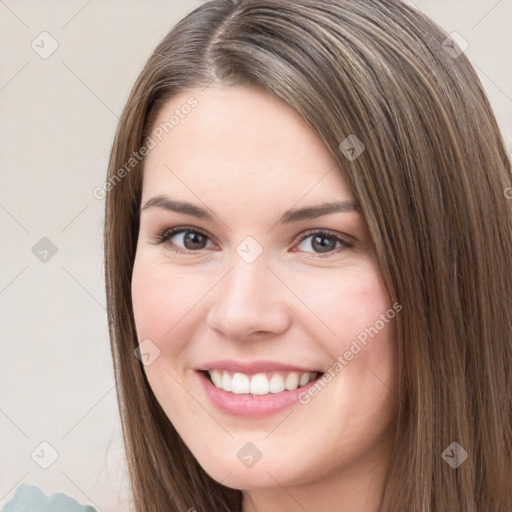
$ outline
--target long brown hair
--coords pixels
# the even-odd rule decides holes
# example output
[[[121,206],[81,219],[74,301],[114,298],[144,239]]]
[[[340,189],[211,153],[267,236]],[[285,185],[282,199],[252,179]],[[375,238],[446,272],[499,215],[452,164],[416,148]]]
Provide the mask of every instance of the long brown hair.
[[[397,319],[399,358],[400,405],[394,449],[381,508],[381,512],[501,512],[512,510],[512,200],[507,200],[511,171],[506,149],[485,93],[467,58],[437,25],[419,12],[395,0],[213,0],[202,5],[176,25],[154,51],[135,84],[121,118],[113,146],[106,185],[105,252],[108,316],[123,434],[136,512],[207,511],[241,511],[242,493],[213,481],[201,468],[175,430],[152,393],[141,362],[133,355],[138,344],[133,317],[130,282],[135,255],[144,158],[133,160],[148,141],[156,117],[168,98],[194,87],[207,87],[210,83],[255,85],[283,99],[304,118],[337,160],[369,226],[380,267],[393,302],[397,301],[404,307]],[[346,158],[343,143],[349,135],[357,137],[366,148],[358,158]],[[453,453],[455,442],[467,452],[467,459],[456,469],[446,461]]]

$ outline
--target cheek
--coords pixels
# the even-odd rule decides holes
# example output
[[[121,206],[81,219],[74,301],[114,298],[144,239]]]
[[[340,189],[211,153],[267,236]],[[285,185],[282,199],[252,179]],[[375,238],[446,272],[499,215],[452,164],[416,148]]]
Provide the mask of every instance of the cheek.
[[[142,255],[135,260],[132,279],[132,299],[135,323],[139,341],[148,338],[152,340],[163,350],[174,353],[179,352],[181,344],[179,334],[193,310],[194,306],[205,292],[206,284],[198,274],[193,276],[185,270],[178,272],[171,272],[169,268]],[[165,344],[165,340],[172,338],[173,344]]]
[[[149,351],[152,356],[150,364],[144,364],[144,370],[157,399],[166,411],[173,411],[176,404],[180,404],[180,411],[188,414],[193,407],[179,382],[183,381],[183,375],[175,368],[186,368],[185,355],[190,339],[188,330],[183,328],[186,326],[194,305],[202,294],[199,278],[192,278],[184,272],[171,272],[169,267],[155,260],[142,251],[137,254],[134,264],[131,286],[134,319],[139,343],[149,343],[144,340],[150,340]]]
[[[368,260],[338,269],[326,269],[321,271],[314,269],[288,276],[294,291],[302,304],[301,308],[307,307],[306,315],[297,316],[312,333],[316,332],[315,339],[321,339],[330,347],[329,354],[336,355],[352,340],[359,338],[364,342],[366,330],[376,327],[378,331],[386,331],[386,336],[391,335],[390,329],[392,322],[388,321],[382,324],[381,315],[394,316],[389,294],[374,261]]]

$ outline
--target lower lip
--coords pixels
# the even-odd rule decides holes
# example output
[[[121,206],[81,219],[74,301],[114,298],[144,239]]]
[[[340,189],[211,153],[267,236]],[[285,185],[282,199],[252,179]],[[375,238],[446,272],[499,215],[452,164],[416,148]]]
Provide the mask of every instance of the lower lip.
[[[222,412],[231,415],[249,418],[258,418],[268,416],[279,412],[297,403],[299,395],[305,392],[317,382],[321,377],[321,375],[306,385],[298,388],[292,391],[287,390],[279,393],[270,393],[266,395],[237,394],[225,391],[214,386],[204,372],[197,372],[202,385],[206,394],[214,405]]]

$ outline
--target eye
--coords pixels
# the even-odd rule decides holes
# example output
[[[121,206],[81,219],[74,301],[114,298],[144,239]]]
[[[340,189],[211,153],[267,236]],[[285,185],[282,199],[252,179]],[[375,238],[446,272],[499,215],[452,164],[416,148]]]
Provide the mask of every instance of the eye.
[[[309,232],[302,236],[297,247],[304,252],[312,252],[318,254],[325,254],[329,256],[333,253],[335,254],[341,251],[335,249],[340,249],[353,247],[353,245],[336,234],[325,230],[314,230],[316,231]],[[312,251],[308,250],[308,247],[313,249]]]
[[[176,228],[167,229],[157,235],[153,241],[154,244],[161,244],[166,243],[172,251],[184,253],[190,251],[197,251],[208,248],[207,244],[210,239],[208,235],[197,228],[189,227],[174,227]]]
[[[167,229],[157,234],[152,242],[156,245],[165,244],[173,251],[179,253],[196,252],[213,247],[210,237],[200,229],[189,226],[181,226]],[[344,249],[353,247],[353,244],[340,237],[336,233],[324,230],[313,230],[301,235],[297,248],[303,252],[316,254],[320,257],[328,257],[339,252]],[[211,245],[208,246],[209,241]]]

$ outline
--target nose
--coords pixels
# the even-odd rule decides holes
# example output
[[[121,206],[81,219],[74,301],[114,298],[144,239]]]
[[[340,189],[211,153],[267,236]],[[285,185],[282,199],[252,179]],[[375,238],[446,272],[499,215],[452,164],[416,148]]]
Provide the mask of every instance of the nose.
[[[241,341],[251,338],[283,334],[289,328],[291,319],[289,311],[286,305],[286,289],[280,281],[267,266],[264,258],[261,257],[253,263],[248,263],[239,258],[215,288],[216,292],[213,298],[213,305],[208,312],[207,319],[208,326],[225,337],[235,341]]]

